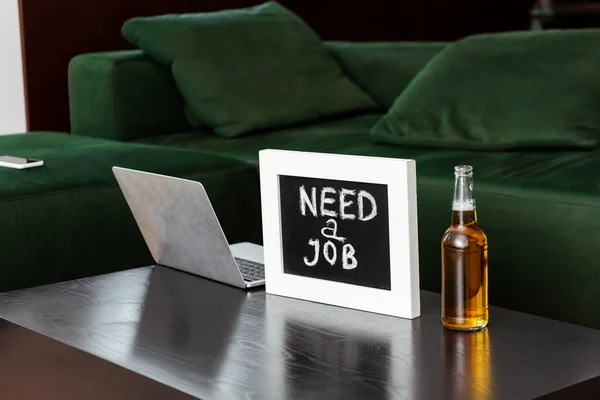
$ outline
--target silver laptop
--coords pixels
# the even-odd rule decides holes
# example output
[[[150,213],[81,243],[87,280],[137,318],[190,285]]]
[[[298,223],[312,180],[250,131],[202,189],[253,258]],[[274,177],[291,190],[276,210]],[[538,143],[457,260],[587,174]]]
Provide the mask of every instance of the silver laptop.
[[[117,167],[113,167],[113,172],[151,253],[157,264],[181,270],[207,278],[241,288],[247,288],[264,285],[264,262],[262,246],[250,243],[240,243],[229,246],[203,185],[198,182]]]

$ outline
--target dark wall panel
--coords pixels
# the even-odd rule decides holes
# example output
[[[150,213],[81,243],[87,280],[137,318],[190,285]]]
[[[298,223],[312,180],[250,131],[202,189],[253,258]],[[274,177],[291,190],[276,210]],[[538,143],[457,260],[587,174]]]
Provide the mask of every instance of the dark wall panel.
[[[29,130],[42,130],[69,131],[67,85],[67,66],[71,58],[82,53],[130,48],[120,34],[120,29],[124,21],[134,16],[184,12],[196,12],[248,6],[261,2],[250,0],[21,0],[21,4]],[[444,0],[426,0],[400,1],[380,0],[360,1],[318,0],[281,0],[283,4],[294,10],[310,24],[324,39],[372,41],[393,40],[452,40],[472,33],[520,29],[526,28],[528,23],[528,11],[532,2],[528,0],[465,0],[458,4]]]

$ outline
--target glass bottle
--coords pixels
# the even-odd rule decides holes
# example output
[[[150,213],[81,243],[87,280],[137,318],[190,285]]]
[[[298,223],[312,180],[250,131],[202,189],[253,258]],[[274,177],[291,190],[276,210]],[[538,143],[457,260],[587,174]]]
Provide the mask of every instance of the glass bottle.
[[[455,166],[455,185],[452,212],[451,225],[445,233],[442,240],[442,322],[445,327],[456,330],[479,330],[486,327],[489,319],[488,306],[488,245],[486,235],[478,225],[476,209],[473,194],[473,167],[465,165]]]

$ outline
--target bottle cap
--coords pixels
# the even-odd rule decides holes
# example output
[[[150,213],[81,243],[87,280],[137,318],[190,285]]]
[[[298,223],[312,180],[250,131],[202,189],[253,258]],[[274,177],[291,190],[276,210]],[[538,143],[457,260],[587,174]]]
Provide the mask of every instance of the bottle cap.
[[[457,165],[459,166],[455,166],[455,175],[458,176],[469,176],[473,174],[473,167],[469,165]]]

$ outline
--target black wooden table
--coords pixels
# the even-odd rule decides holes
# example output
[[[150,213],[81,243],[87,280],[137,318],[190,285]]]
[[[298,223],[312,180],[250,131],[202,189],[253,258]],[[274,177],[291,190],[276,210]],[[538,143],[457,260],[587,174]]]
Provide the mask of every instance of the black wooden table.
[[[438,294],[421,292],[422,316],[412,321],[269,295],[261,291],[247,292],[163,267],[147,267],[107,275],[8,293],[0,296],[0,363],[0,399],[35,398],[22,393],[43,393],[42,386],[55,382],[56,399],[87,398],[80,393],[96,393],[99,398],[187,398],[191,396],[206,399],[471,399],[526,399],[546,395],[550,398],[599,398],[600,377],[600,331],[493,307],[490,326],[486,331],[475,333],[457,333],[443,329],[440,320],[440,299]]]

